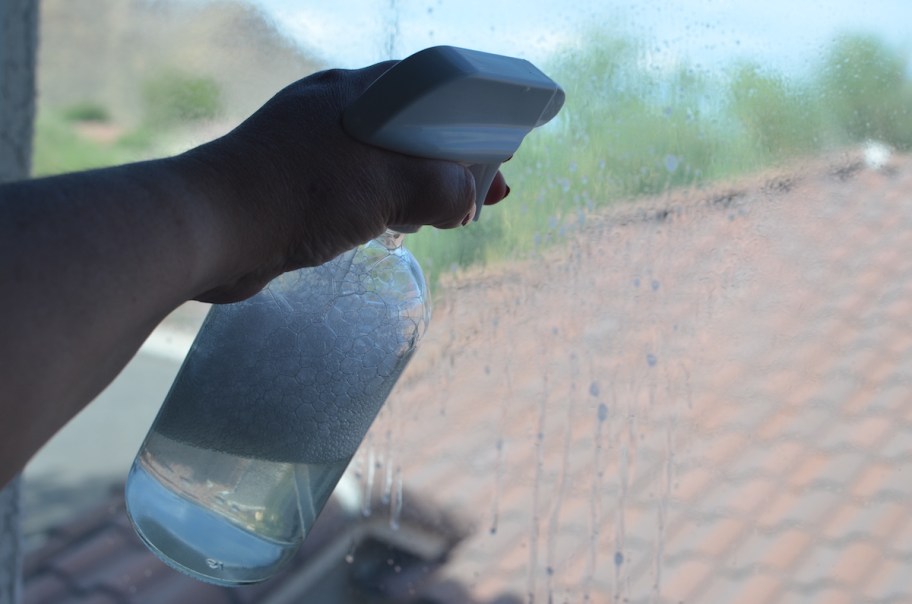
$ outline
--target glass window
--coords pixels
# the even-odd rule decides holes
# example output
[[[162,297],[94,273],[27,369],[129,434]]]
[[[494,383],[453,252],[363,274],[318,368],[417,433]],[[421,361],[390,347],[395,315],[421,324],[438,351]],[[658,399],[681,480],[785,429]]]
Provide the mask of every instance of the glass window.
[[[322,67],[364,65],[444,43],[527,58],[565,87],[568,102],[556,121],[531,135],[503,170],[513,190],[508,200],[460,232],[422,231],[405,239],[431,281],[435,309],[427,336],[354,459],[333,503],[341,527],[368,526],[339,550],[330,539],[312,547],[332,561],[308,594],[358,593],[365,601],[506,602],[701,602],[907,601],[912,595],[906,576],[912,551],[912,393],[912,46],[912,10],[905,2],[595,1],[586,2],[350,1],[97,2],[92,12],[65,0],[44,1],[35,171],[42,174],[174,152],[222,133],[285,84]],[[191,303],[169,317],[118,380],[35,457],[26,472],[27,537],[34,552],[120,485],[206,310]]]

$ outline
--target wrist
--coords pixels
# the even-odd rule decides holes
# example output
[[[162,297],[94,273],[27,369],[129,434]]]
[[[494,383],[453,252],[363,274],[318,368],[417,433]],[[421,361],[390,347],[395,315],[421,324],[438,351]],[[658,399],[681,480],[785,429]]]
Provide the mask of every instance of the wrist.
[[[170,159],[191,193],[200,221],[202,252],[205,257],[205,278],[193,295],[195,299],[216,303],[237,301],[251,296],[282,271],[285,263],[285,254],[281,244],[283,235],[271,219],[271,207],[262,201],[270,196],[270,192],[255,188],[266,179],[253,177],[258,173],[250,154],[234,157],[217,140]]]

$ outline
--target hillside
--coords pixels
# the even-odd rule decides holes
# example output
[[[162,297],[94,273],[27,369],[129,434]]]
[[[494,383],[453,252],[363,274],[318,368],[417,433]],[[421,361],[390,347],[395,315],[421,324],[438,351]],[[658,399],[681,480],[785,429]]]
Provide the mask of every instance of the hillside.
[[[273,23],[258,9],[238,0],[42,0],[38,79],[39,103],[42,109],[60,109],[80,103],[91,103],[103,106],[117,122],[133,124],[140,120],[143,108],[141,96],[145,81],[163,73],[178,72],[215,81],[219,87],[224,117],[235,118],[247,114],[283,86],[317,69],[319,65],[280,33]]]

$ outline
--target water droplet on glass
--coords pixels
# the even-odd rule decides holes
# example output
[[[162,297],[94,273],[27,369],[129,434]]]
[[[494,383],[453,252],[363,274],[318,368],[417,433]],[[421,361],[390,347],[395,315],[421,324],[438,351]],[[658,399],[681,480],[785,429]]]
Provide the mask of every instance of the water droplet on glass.
[[[647,362],[650,367],[654,367],[657,363],[657,359],[655,355],[653,353],[649,353],[646,358]]]
[[[666,170],[671,173],[675,172],[677,170],[679,163],[679,159],[674,155],[670,154],[666,156],[664,161]]]
[[[589,390],[589,394],[594,397],[597,397],[599,394],[599,387],[597,382],[593,381],[590,385]]]
[[[659,281],[654,279],[651,283],[651,287],[653,291],[657,291],[660,287],[660,283]]]
[[[391,492],[391,498],[389,510],[390,514],[390,519],[389,523],[390,527],[393,531],[398,531],[400,527],[400,523],[403,506],[403,480],[401,467],[397,466],[395,470],[394,477],[395,488]]]
[[[607,419],[608,415],[608,408],[604,403],[600,403],[598,407],[597,415],[599,422],[603,422]]]
[[[622,565],[624,561],[624,557],[622,552],[619,551],[615,553],[614,560],[615,565],[619,567],[620,566]]]

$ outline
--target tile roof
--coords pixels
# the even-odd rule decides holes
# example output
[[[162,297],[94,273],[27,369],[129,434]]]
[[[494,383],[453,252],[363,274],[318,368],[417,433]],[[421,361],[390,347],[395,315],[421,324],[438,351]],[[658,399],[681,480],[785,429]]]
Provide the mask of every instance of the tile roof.
[[[886,170],[868,170],[858,158],[842,155],[704,190],[683,191],[587,217],[585,226],[556,248],[542,250],[529,259],[453,280],[440,298],[429,341],[382,422],[401,423],[393,456],[408,484],[446,507],[475,510],[477,529],[443,570],[481,598],[508,591],[534,602],[633,601],[703,602],[912,601],[912,584],[902,578],[912,559],[912,390],[912,158],[900,155]]]
[[[400,478],[408,488],[405,500],[473,522],[473,529],[420,591],[406,589],[390,601],[455,602],[889,602],[912,601],[912,584],[906,578],[912,558],[912,479],[912,158],[897,155],[884,170],[871,170],[848,154],[701,190],[682,191],[587,216],[582,227],[568,232],[563,243],[518,260],[449,279],[437,296],[437,306],[428,337],[352,465],[357,480],[393,494]],[[143,551],[124,523],[115,506],[63,528],[26,562],[26,602],[263,602],[282,581],[264,583],[253,601],[240,589],[228,595],[170,572]],[[390,504],[376,501],[372,518],[388,519]]]

